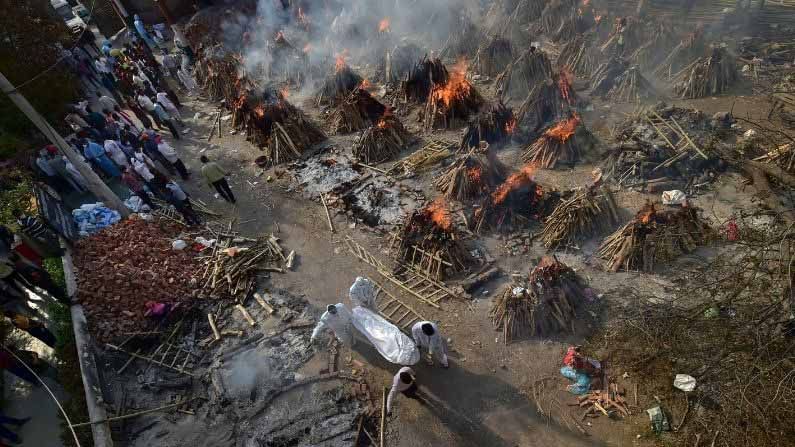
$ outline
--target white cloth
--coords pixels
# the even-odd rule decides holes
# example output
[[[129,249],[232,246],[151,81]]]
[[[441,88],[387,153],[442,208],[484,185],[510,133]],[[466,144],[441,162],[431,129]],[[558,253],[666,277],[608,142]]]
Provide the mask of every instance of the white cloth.
[[[375,290],[374,284],[368,279],[361,277],[357,277],[349,290],[349,296],[353,307],[359,306],[367,308],[377,312]]]
[[[157,146],[159,152],[162,154],[165,159],[171,163],[175,163],[179,159],[178,155],[174,149],[167,143],[163,139]]]
[[[411,331],[414,340],[418,348],[427,348],[430,354],[437,358],[444,366],[448,366],[447,353],[446,345],[440,334],[437,325],[429,321],[421,321],[414,324]],[[422,330],[422,324],[430,324],[434,330],[434,334],[430,336],[426,335]]]
[[[151,99],[146,96],[142,94],[137,97],[137,101],[141,107],[142,107],[147,111],[151,112],[154,111],[155,106]]]
[[[106,95],[102,95],[98,100],[103,110],[114,111],[115,107],[118,107],[118,103],[113,99]]]
[[[130,165],[125,154],[117,142],[113,140],[106,140],[104,143],[104,147],[105,151],[116,164],[121,167],[129,167]]]
[[[145,162],[137,158],[132,158],[131,160],[133,167],[134,171],[139,175],[147,182],[154,180],[154,176],[149,169]]]
[[[343,345],[352,346],[353,342],[353,329],[351,312],[342,303],[338,303],[333,306],[337,309],[337,314],[332,314],[327,311],[323,313],[313,331],[310,339],[314,341],[320,334],[326,330],[331,330],[335,336]]]
[[[415,375],[413,370],[409,367],[405,366],[398,371],[393,378],[392,386],[388,395],[386,407],[387,412],[391,412],[391,406],[398,392],[402,392],[407,390],[411,387],[414,382],[411,384],[407,384],[403,382],[400,378],[401,373],[407,373],[414,377]]]
[[[403,365],[414,365],[420,360],[420,354],[413,340],[392,323],[369,309],[358,306],[352,309],[352,322],[354,327],[367,338],[367,339],[385,359],[392,363]]]

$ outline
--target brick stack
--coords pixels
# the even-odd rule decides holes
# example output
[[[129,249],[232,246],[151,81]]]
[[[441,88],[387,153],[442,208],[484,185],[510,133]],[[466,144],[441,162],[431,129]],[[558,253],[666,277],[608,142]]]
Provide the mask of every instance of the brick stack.
[[[191,300],[199,291],[193,276],[201,275],[200,262],[195,258],[196,254],[189,248],[180,251],[172,250],[171,243],[179,233],[179,227],[164,221],[147,221],[137,218],[130,218],[80,241],[75,246],[75,261],[78,298],[83,305],[93,335],[100,341],[108,341],[125,332],[143,331],[152,324],[152,320],[144,316],[146,301],[173,303]]]

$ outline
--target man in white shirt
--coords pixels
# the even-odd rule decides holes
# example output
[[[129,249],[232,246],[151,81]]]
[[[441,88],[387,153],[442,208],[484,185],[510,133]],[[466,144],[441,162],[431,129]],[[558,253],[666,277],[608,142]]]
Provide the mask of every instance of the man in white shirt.
[[[392,403],[399,392],[410,398],[416,398],[417,388],[414,371],[409,367],[402,367],[393,378],[393,383],[387,398],[386,408],[387,414],[391,414]]]
[[[427,349],[429,357],[436,357],[440,362],[444,368],[449,368],[446,345],[438,330],[437,325],[429,321],[421,321],[414,324],[412,328],[412,335],[418,348],[422,349],[423,347]],[[432,360],[429,359],[429,364],[432,364]]]
[[[314,342],[320,334],[326,330],[331,330],[336,338],[344,345],[349,347],[353,346],[353,329],[350,311],[340,302],[335,305],[328,305],[326,310],[320,318],[312,333],[310,341]]]

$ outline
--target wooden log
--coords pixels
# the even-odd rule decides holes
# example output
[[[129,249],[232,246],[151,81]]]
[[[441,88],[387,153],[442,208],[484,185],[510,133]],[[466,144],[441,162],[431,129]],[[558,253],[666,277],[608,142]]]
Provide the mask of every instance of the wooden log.
[[[325,195],[321,193],[320,196],[321,201],[324,207],[328,225],[331,232],[335,234],[335,229],[332,220],[325,198]]]
[[[381,417],[380,424],[380,447],[384,447],[385,433],[386,420],[387,406],[388,390],[385,386],[383,389],[382,396]]]
[[[210,326],[215,340],[220,340],[221,336],[217,328],[214,316],[212,313],[208,313],[207,316],[209,323]]]
[[[254,293],[253,295],[256,302],[266,311],[268,315],[272,315],[275,311],[275,309],[266,302],[262,296],[258,293]]]
[[[237,304],[235,307],[243,316],[251,327],[256,325],[256,323],[249,313],[241,304]]]

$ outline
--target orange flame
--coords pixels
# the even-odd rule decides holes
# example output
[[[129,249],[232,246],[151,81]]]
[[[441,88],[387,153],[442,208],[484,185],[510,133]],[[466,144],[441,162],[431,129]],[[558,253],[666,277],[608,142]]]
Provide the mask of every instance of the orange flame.
[[[647,205],[643,207],[639,213],[638,212],[637,218],[641,223],[646,224],[650,223],[656,212],[654,205],[647,203]]]
[[[389,17],[385,17],[379,22],[378,31],[382,33],[391,31],[390,30],[390,21]]]
[[[365,78],[366,79],[363,79],[357,88],[364,90],[366,90],[370,88],[371,87],[371,83]]]
[[[337,54],[336,57],[335,67],[335,71],[338,72],[342,71],[347,65],[346,58],[347,60],[349,52],[345,48],[342,52]]]
[[[533,180],[533,176],[537,168],[533,163],[524,166],[517,172],[508,177],[503,184],[498,187],[491,196],[494,204],[500,204],[505,200],[510,192],[522,186],[530,184]],[[536,192],[538,194],[538,188]]]
[[[261,105],[257,105],[253,110],[257,117],[261,119],[262,118],[265,116],[265,111],[262,105],[260,104]]]
[[[509,134],[513,134],[515,132],[517,124],[516,120],[513,116],[506,122],[505,127],[505,132]]]
[[[450,231],[452,228],[452,220],[446,204],[442,197],[438,197],[424,209],[424,213],[441,229],[445,231]]]
[[[575,133],[576,129],[580,122],[580,118],[575,114],[570,118],[560,122],[551,128],[544,132],[544,138],[553,138],[563,142],[567,141]]]
[[[573,80],[573,76],[570,72],[564,69],[559,73],[558,80],[558,86],[562,96],[569,104],[573,104],[572,84]]]
[[[448,109],[455,99],[462,99],[470,93],[471,85],[466,79],[466,75],[468,67],[468,61],[463,57],[451,68],[450,75],[448,82],[442,86],[435,86],[432,95],[435,100],[441,100]]]

